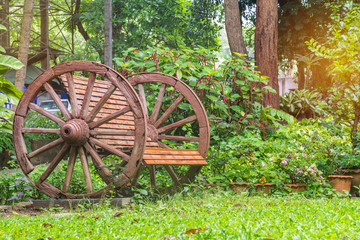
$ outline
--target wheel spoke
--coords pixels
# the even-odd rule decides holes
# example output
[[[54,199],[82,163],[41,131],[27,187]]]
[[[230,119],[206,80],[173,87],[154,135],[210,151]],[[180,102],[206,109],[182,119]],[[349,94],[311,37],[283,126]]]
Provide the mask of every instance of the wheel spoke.
[[[80,117],[84,119],[87,115],[88,114],[88,110],[92,93],[96,77],[96,74],[92,72],[90,72],[89,79],[85,94],[83,100],[82,107],[80,113]]]
[[[22,131],[24,133],[36,133],[53,134],[60,134],[60,129],[56,129],[40,128],[23,128]]]
[[[84,177],[86,185],[87,193],[92,193],[93,191],[93,186],[92,184],[90,171],[88,163],[86,156],[86,155],[82,146],[77,148],[79,149],[78,150],[80,157],[81,162],[83,170]]]
[[[168,165],[164,165],[165,168],[169,174],[173,181],[176,186],[180,186],[181,184],[179,179],[172,167]]]
[[[137,185],[137,182],[141,172],[142,166],[141,164],[135,174],[131,183],[131,186],[134,187]]]
[[[110,114],[105,117],[104,117],[97,121],[93,122],[92,121],[89,125],[89,128],[94,128],[99,126],[120,116],[132,110],[131,109],[129,106],[127,106],[123,108],[122,109],[117,111]]]
[[[117,88],[113,85],[111,85],[108,89],[106,93],[103,96],[98,102],[92,110],[87,116],[85,120],[86,122],[90,122],[93,121],[97,114],[101,109],[106,102],[110,97],[115,90]]]
[[[129,156],[123,152],[99,140],[94,138],[90,138],[89,141],[94,144],[116,155],[123,158],[123,160],[127,161],[127,163],[130,159],[130,156]]]
[[[49,112],[44,109],[33,103],[30,103],[29,106],[29,108],[33,110],[53,121],[61,126],[66,123],[64,121],[55,115]]]
[[[158,129],[158,133],[160,134],[167,131],[171,130],[184,125],[191,122],[196,120],[196,115],[194,115],[192,116],[187,118],[174,123],[168,125]]]
[[[95,165],[98,170],[99,174],[105,182],[109,183],[112,176],[111,172],[110,171],[106,166],[104,162],[103,162],[101,158],[95,150],[91,147],[89,143],[85,143],[84,148],[89,152],[92,157],[94,165]]]
[[[68,167],[67,168],[64,182],[63,187],[63,192],[67,193],[69,190],[71,179],[73,173],[74,165],[75,167],[75,162],[77,154],[76,151],[76,147],[72,146],[71,147],[69,155]]]
[[[167,145],[160,141],[157,141],[158,145],[162,148],[165,148],[170,149],[171,147]]]
[[[158,128],[170,115],[177,107],[182,100],[183,100],[184,96],[182,95],[180,95],[173,103],[164,113],[154,124],[155,128]]]
[[[77,98],[76,96],[74,80],[73,79],[73,75],[70,73],[66,73],[65,75],[67,80],[69,92],[71,108],[72,108],[72,113],[76,119],[77,118],[80,116],[80,111]]]
[[[166,85],[167,84],[162,84],[158,94],[157,99],[152,112],[150,119],[150,123],[153,123],[157,120],[159,112],[160,112],[161,106],[165,91]]]
[[[199,137],[191,137],[177,136],[161,135],[160,136],[159,134],[158,139],[163,140],[167,140],[182,141],[195,142],[199,142]]]
[[[151,185],[154,189],[155,188],[157,187],[156,176],[156,172],[155,170],[156,166],[154,165],[148,165],[150,175],[150,179]]]
[[[58,139],[53,141],[47,144],[32,152],[28,154],[28,158],[32,158],[36,156],[41,153],[46,151],[64,142],[65,141],[61,138]]]
[[[140,99],[143,105],[145,111],[145,115],[148,120],[148,111],[146,101],[146,97],[144,88],[143,84],[138,84],[139,94]]]
[[[62,159],[68,150],[68,149],[70,146],[66,143],[65,143],[61,150],[58,153],[53,160],[52,160],[47,168],[41,176],[38,182],[38,184],[40,184],[45,181],[48,177],[53,171]]]
[[[46,90],[50,95],[54,101],[55,103],[58,107],[65,118],[66,120],[70,120],[72,118],[70,113],[63,103],[62,102],[58,95],[56,93],[52,86],[48,83],[46,82],[44,85],[44,87]]]
[[[94,136],[98,135],[102,135],[125,136],[135,136],[135,131],[118,130],[106,129],[98,129],[96,130],[90,130],[90,135]]]

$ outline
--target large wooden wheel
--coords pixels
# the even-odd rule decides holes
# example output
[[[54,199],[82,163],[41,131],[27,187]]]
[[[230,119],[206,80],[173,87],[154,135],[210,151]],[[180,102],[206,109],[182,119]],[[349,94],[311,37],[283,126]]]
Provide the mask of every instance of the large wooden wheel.
[[[130,181],[139,168],[145,147],[146,123],[144,112],[136,93],[130,84],[119,74],[105,65],[86,61],[74,61],[58,65],[43,72],[26,90],[17,107],[15,114],[13,134],[15,153],[21,169],[33,185],[42,192],[53,198],[68,198],[101,197],[110,190],[123,187]],[[60,111],[57,115],[33,103],[34,98],[49,95]],[[51,136],[54,140],[47,144],[32,151],[27,149],[26,141],[30,138],[44,135]],[[56,147],[60,149],[54,157],[48,161],[47,165],[34,165],[32,160],[41,155],[50,155],[50,151]],[[56,126],[52,128],[36,127],[26,127],[39,117],[45,118],[46,122],[50,122]],[[66,107],[63,100],[59,96],[61,88],[71,105],[71,111]]]
[[[157,73],[142,73],[128,77],[129,82],[136,90],[144,106],[147,124],[147,140],[144,158],[145,162],[157,162],[152,160],[154,156],[151,154],[156,154],[158,148],[173,149],[170,154],[176,154],[175,148],[190,149],[194,149],[198,151],[191,151],[200,154],[205,159],[209,148],[210,134],[209,126],[206,112],[198,97],[188,85],[176,78],[165,74]],[[178,161],[163,161],[163,166],[171,179],[170,183],[171,187],[181,185],[192,182],[197,174],[201,169],[200,165],[194,164],[190,161],[186,161],[186,157]],[[148,170],[142,171],[150,175],[151,185],[155,187],[158,185],[157,180],[157,171],[161,168],[155,163],[148,165]],[[136,184],[140,175],[140,169],[132,182],[132,186]],[[164,159],[171,159],[174,155],[164,156]],[[159,185],[164,185],[162,181]],[[194,157],[188,156],[189,159]],[[187,150],[179,150],[179,152]]]

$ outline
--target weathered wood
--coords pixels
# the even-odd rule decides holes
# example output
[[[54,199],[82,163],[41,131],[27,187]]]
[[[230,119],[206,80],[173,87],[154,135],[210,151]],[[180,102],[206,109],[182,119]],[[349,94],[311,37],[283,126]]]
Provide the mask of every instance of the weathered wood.
[[[155,188],[156,188],[157,184],[156,179],[156,166],[152,165],[148,165],[150,177],[151,186]]]
[[[73,171],[75,164],[77,154],[76,149],[76,147],[72,146],[71,146],[69,154],[69,159],[67,168],[65,177],[62,191],[66,193],[68,192],[70,185],[71,179],[73,172]]]
[[[169,131],[176,128],[184,125],[191,122],[195,121],[197,119],[195,114],[194,116],[193,114],[193,116],[186,118],[176,122],[160,128],[158,129],[158,133],[160,134],[164,132]]]
[[[84,99],[80,113],[81,118],[83,119],[87,116],[88,112],[88,108],[89,106],[92,93],[96,77],[96,74],[92,72],[89,74],[89,78],[88,80],[85,94],[83,99]]]
[[[53,134],[60,134],[60,129],[56,129],[40,128],[23,128],[22,131],[24,133],[36,133]]]
[[[183,94],[182,96],[181,94],[173,103],[164,113],[154,124],[155,127],[157,128],[163,124],[163,123],[177,107],[184,98]]]
[[[93,188],[90,171],[86,155],[82,146],[77,148],[78,151],[80,156],[80,160],[82,165],[83,172],[86,185],[86,188],[88,193],[92,193],[93,192]]]
[[[105,117],[104,117],[101,119],[100,120],[89,123],[89,128],[95,128],[99,126],[116,118],[130,111],[131,110],[130,107],[125,107],[120,110],[112,113]]]
[[[128,155],[121,151],[111,146],[104,142],[98,140],[94,138],[90,138],[89,141],[94,144],[118,156],[123,158],[125,161],[129,161],[130,159],[130,157]]]
[[[58,107],[62,114],[65,118],[67,120],[73,119],[72,118],[72,117],[68,110],[62,102],[58,95],[56,93],[52,86],[47,82],[45,84],[44,82],[44,87],[54,101],[55,103]]]
[[[181,141],[198,142],[199,142],[199,137],[192,137],[176,136],[160,135],[159,134],[158,139],[163,140],[168,140]]]
[[[33,103],[30,103],[29,106],[29,108],[35,111],[51,120],[55,122],[61,126],[66,123],[58,117],[51,113],[43,109],[37,105]]]
[[[139,84],[138,86],[139,92],[139,96],[141,101],[143,105],[144,111],[145,109],[145,115],[147,119],[148,117],[148,112],[147,103],[146,99],[145,92],[143,84]]]
[[[131,186],[134,187],[137,185],[137,182],[141,172],[142,166],[140,166],[135,174],[131,183]]]
[[[65,141],[61,138],[58,139],[53,141],[45,145],[40,148],[39,148],[32,152],[27,155],[29,157],[27,158],[32,158],[46,151],[63,143]]]
[[[70,146],[66,143],[65,143],[61,150],[58,153],[55,157],[50,163],[47,168],[40,177],[38,181],[40,183],[45,181],[53,171],[62,159],[68,150],[68,149]]]
[[[166,84],[163,83],[160,88],[156,101],[156,102],[153,109],[151,116],[149,120],[149,122],[153,124],[157,119],[161,108],[162,102],[164,95],[166,87]]]
[[[68,198],[103,197],[105,193],[115,187],[124,187],[130,180],[140,165],[145,146],[146,134],[146,124],[144,112],[138,96],[134,90],[123,77],[111,69],[99,63],[80,61],[75,61],[57,65],[47,70],[38,77],[28,88],[21,99],[15,113],[15,117],[14,134],[15,151],[21,168],[30,180],[40,191],[53,198]],[[42,175],[41,179],[35,184],[28,175],[34,168],[28,158],[44,152],[53,146],[64,142],[64,138],[67,150],[62,149]],[[61,138],[39,150],[39,148],[28,155],[24,141],[24,133],[60,133]],[[71,177],[77,154],[72,150],[76,147],[83,149],[78,152],[81,157],[87,191],[79,194],[73,194],[68,192],[71,187]],[[60,129],[39,129],[24,128],[24,120],[29,109],[33,109],[58,124]],[[116,180],[105,165],[99,154],[111,150],[117,154],[123,150],[132,155],[125,157],[129,162],[123,161],[119,163],[123,168],[117,169],[120,173]],[[32,103],[34,99],[43,88],[47,90],[58,106],[65,118],[65,121]],[[45,181],[56,166],[59,160],[65,156],[70,148],[68,168],[65,175],[64,183],[61,190]],[[97,172],[107,185],[98,191],[93,191],[90,172],[84,147],[90,154]],[[49,83],[59,80],[67,92],[72,108],[72,114],[66,114],[67,109],[60,104],[61,100]],[[88,143],[90,131],[100,142],[106,144],[92,146]],[[82,124],[78,121],[73,121],[72,116],[89,120],[87,124]],[[89,79],[73,75],[80,72],[89,72]],[[74,135],[71,139],[77,139],[77,133],[82,142],[70,141],[69,133]],[[116,145],[110,145],[108,141],[112,141]],[[122,109],[130,110],[124,114]],[[92,127],[99,126],[89,129],[89,123]]]
[[[94,130],[90,130],[90,135],[95,136],[100,135],[106,135],[117,136],[115,135],[124,136],[135,136],[135,131],[116,130],[112,129],[96,129]],[[104,136],[100,136],[102,137]]]
[[[113,92],[114,92],[116,88],[113,84],[99,101],[96,105],[88,115],[85,120],[87,121],[85,122],[90,122],[95,118],[97,114],[101,109],[102,107],[110,97]]]
[[[159,159],[157,160],[147,160],[144,162],[148,165],[198,165],[200,166],[207,165],[207,162],[204,160],[163,160]]]
[[[181,186],[180,181],[177,175],[171,166],[167,165],[164,165],[165,170],[166,169],[173,181],[175,186],[180,186],[180,184]]]
[[[105,182],[109,182],[109,178],[110,180],[112,178],[112,174],[96,151],[91,147],[89,143],[86,143],[84,146],[85,148],[89,153],[92,157],[94,165],[98,168],[99,172],[99,174]]]
[[[80,115],[80,110],[77,99],[76,95],[74,82],[73,77],[71,73],[66,73],[65,75],[67,80],[69,93],[71,107],[73,116],[76,118],[78,118]]]

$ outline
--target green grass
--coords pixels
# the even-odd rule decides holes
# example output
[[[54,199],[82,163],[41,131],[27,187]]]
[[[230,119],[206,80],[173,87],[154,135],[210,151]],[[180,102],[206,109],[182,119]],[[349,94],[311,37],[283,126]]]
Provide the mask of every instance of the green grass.
[[[104,205],[88,211],[73,211],[68,216],[49,212],[35,216],[23,215],[14,215],[0,218],[0,239],[131,239],[268,239],[360,239],[360,203],[358,199],[307,199],[300,197],[246,197],[227,192],[212,193],[208,192],[200,192],[183,196],[178,195],[171,197],[166,197],[154,203],[136,204],[131,208],[117,209],[108,207]],[[194,233],[189,233],[189,229],[199,229]]]

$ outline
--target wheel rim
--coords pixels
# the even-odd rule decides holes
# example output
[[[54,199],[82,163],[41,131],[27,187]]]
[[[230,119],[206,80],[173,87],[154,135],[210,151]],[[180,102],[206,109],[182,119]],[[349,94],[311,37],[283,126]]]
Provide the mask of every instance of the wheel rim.
[[[196,147],[200,154],[205,158],[209,147],[210,133],[208,121],[205,109],[197,96],[190,87],[180,80],[169,75],[158,73],[142,73],[129,77],[129,82],[136,90],[143,104],[147,123],[147,147],[154,147],[155,142],[162,148],[173,148],[165,143],[166,141],[189,142],[193,142],[198,143]],[[173,186],[178,186],[183,184],[192,182],[197,174],[201,170],[201,166],[190,166],[179,174],[173,166],[163,165],[173,182]],[[175,112],[184,101],[188,103],[193,109],[188,111],[188,116],[182,116],[182,119],[169,123],[168,118],[172,115],[176,116]],[[198,129],[197,136],[176,136],[176,129],[188,124],[192,124],[190,128],[194,127]],[[149,165],[149,173],[152,185],[157,186],[156,179],[155,180],[157,166]],[[151,89],[153,84],[157,84],[157,91],[155,91],[152,104],[149,104],[149,95],[151,98]],[[164,99],[169,94],[173,94],[173,101],[166,105]],[[137,179],[140,175],[138,171],[131,185],[136,185]],[[175,134],[169,134],[170,131],[174,131]]]
[[[136,93],[129,83],[118,73],[104,65],[93,62],[83,61],[74,61],[58,65],[45,71],[29,86],[20,101],[15,113],[13,136],[15,152],[21,169],[33,185],[42,192],[53,198],[69,198],[98,197],[102,196],[112,189],[124,187],[134,175],[139,167],[144,151],[146,131],[146,124],[144,112]],[[28,152],[24,139],[27,134],[33,136],[37,134],[55,134],[55,139],[44,146]],[[41,93],[50,95],[62,114],[56,116],[47,109],[42,108],[32,103],[33,99]],[[57,124],[56,128],[27,127],[29,116],[34,112]],[[32,160],[42,154],[46,154],[56,147],[60,148],[58,152],[45,168],[38,169],[32,164]],[[83,192],[76,191],[72,193],[72,179],[81,163],[82,172]],[[71,111],[68,110],[56,92],[55,83],[62,87],[71,105]],[[61,185],[55,180],[58,168],[66,168]],[[118,160],[108,160],[110,154],[115,156]],[[39,179],[35,175],[36,171],[41,173]],[[79,77],[87,72],[89,77]],[[49,184],[50,180],[57,184]]]

